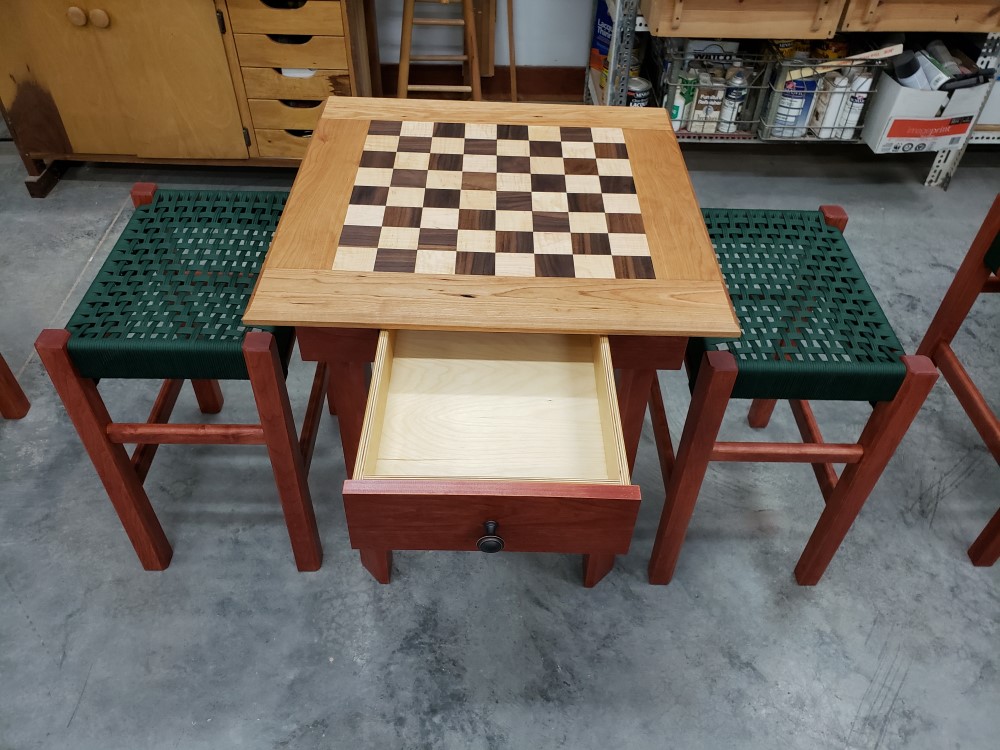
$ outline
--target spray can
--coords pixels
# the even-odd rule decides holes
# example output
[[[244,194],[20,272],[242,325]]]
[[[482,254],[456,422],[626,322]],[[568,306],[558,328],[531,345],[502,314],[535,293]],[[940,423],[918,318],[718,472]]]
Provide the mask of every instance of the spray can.
[[[850,86],[850,93],[843,105],[837,123],[838,127],[834,137],[843,140],[849,140],[853,139],[873,81],[872,75],[867,73],[859,73]]]
[[[838,127],[844,106],[850,90],[850,81],[847,76],[839,73],[830,73],[821,82],[821,91],[817,95],[817,102],[812,121],[812,130],[817,137],[824,139],[829,139],[837,137]]]
[[[717,132],[722,133],[733,133],[737,131],[737,124],[742,107],[748,96],[748,82],[745,74],[741,68],[737,68],[728,81],[721,109]]]

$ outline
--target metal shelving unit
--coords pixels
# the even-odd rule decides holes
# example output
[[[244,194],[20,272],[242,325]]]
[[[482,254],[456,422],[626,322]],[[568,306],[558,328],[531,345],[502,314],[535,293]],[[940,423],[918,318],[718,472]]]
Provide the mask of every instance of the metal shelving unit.
[[[624,106],[627,101],[628,70],[635,32],[649,29],[644,18],[640,23],[639,0],[606,0],[613,23],[614,29],[609,50],[608,85],[603,90],[599,85],[600,74],[588,67],[584,84],[584,99],[587,103],[616,106]],[[968,144],[1000,144],[1000,131],[993,130],[976,132],[974,124],[971,133],[961,148],[956,150],[939,152],[924,185],[947,188],[960,162]],[[680,134],[677,139],[683,142],[750,143],[794,143],[794,140],[764,141],[757,137],[734,137],[730,134]],[[977,64],[982,68],[1000,67],[1000,33],[989,33]],[[996,85],[995,79],[990,85],[992,90]]]
[[[608,84],[603,90],[599,84],[600,73],[588,67],[585,75],[584,90],[584,100],[588,103],[615,106],[624,106],[627,101],[627,89],[629,74],[629,68],[639,13],[639,0],[608,0],[607,4],[613,23],[613,32],[608,54]]]
[[[985,132],[976,132],[975,122],[973,124],[970,135],[959,150],[939,152],[925,182],[926,186],[947,188],[969,144],[1000,144],[1000,132],[993,131]],[[1000,63],[1000,33],[989,33],[976,65],[981,69],[996,68]],[[990,82],[990,88],[977,116],[978,120],[996,86],[996,77]]]

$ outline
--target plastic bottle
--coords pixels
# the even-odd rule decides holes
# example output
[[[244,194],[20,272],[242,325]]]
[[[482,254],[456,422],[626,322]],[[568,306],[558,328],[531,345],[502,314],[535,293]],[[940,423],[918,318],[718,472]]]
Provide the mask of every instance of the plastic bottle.
[[[938,90],[942,85],[950,80],[950,76],[938,67],[924,51],[918,51],[915,55],[921,69],[928,81],[931,89]]]
[[[850,92],[840,111],[840,115],[837,122],[838,128],[835,132],[834,137],[843,140],[849,140],[853,139],[873,81],[871,74],[860,72],[850,85]]]
[[[847,76],[840,74],[832,74],[824,82],[825,91],[819,95],[820,99],[817,103],[817,108],[824,106],[818,126],[813,128],[818,138],[826,139],[834,138],[837,130],[837,125],[850,89],[850,81]]]
[[[954,58],[945,44],[940,40],[934,40],[928,44],[925,51],[935,60],[940,64],[942,68],[949,76],[953,77],[961,75],[961,69],[958,61]]]
[[[922,70],[919,62],[912,51],[905,51],[894,58],[893,63],[897,80],[905,87],[916,89],[931,90],[930,83]]]
[[[737,131],[739,115],[743,105],[748,96],[748,83],[745,73],[739,67],[728,81],[717,127],[717,133],[733,133]]]
[[[696,72],[685,71],[680,73],[675,89],[670,115],[674,131],[690,127],[690,113],[693,101],[696,96],[698,77]]]

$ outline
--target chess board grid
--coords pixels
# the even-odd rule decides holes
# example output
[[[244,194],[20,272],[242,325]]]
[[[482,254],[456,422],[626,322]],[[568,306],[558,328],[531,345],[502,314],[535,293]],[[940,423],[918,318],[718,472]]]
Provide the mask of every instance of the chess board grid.
[[[373,120],[370,124],[334,260],[333,270],[473,275],[590,278],[655,278],[622,129],[438,122]]]

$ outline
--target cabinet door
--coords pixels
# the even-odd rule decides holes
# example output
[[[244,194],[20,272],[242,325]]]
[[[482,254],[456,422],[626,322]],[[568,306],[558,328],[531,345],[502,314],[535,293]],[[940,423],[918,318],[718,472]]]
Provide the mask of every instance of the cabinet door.
[[[77,153],[122,154],[131,152],[129,124],[120,117],[116,92],[112,84],[113,76],[100,51],[100,41],[89,23],[82,27],[72,25],[66,12],[72,3],[49,0],[4,0],[0,16],[0,99],[6,108],[21,148],[36,156]]]
[[[115,87],[123,118],[127,121],[135,153],[140,157],[226,159],[247,158],[248,152],[215,6],[212,0],[89,0],[93,5],[107,12],[111,24],[105,29],[93,29],[100,40],[104,57],[115,78]]]
[[[851,0],[843,20],[842,29],[846,31],[910,31],[941,32],[1000,32],[1000,3],[995,0],[954,0],[944,3],[939,0]]]
[[[740,38],[796,38],[809,39],[828,38],[834,35],[847,0],[641,0],[641,9],[655,36],[709,38],[727,37]]]

